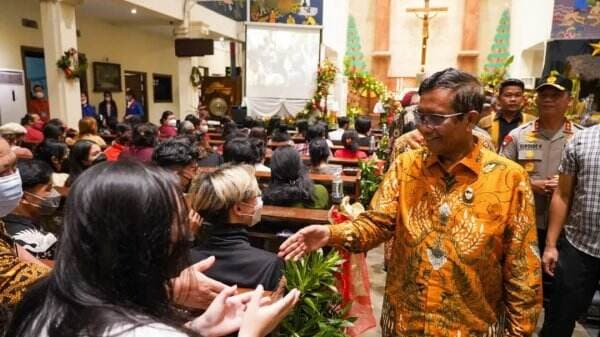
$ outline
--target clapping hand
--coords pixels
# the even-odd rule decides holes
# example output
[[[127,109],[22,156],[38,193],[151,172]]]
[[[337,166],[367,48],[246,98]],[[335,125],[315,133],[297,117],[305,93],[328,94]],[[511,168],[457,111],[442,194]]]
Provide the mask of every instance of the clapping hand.
[[[173,292],[173,302],[178,305],[194,309],[206,309],[220,292],[227,287],[222,283],[208,277],[203,273],[213,265],[215,261],[215,257],[209,257],[183,270],[178,277],[170,281]]]

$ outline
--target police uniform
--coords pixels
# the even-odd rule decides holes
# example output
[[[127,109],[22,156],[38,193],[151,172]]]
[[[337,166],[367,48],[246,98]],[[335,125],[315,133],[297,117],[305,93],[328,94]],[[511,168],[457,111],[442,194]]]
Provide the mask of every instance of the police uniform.
[[[532,180],[543,180],[557,175],[564,147],[577,131],[582,130],[582,127],[567,120],[561,129],[552,134],[540,128],[539,120],[537,120],[525,124],[511,131],[502,144],[501,153],[504,156],[522,165],[528,173]],[[535,194],[536,218],[537,227],[541,229],[546,229],[548,218],[550,200],[551,196],[541,195]]]

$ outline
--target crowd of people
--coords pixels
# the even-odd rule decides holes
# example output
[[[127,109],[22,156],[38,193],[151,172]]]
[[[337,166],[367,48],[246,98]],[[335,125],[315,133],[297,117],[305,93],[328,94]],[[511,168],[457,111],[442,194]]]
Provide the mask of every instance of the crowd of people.
[[[341,175],[343,166],[329,164],[331,158],[362,160],[370,156],[374,140],[369,117],[339,117],[335,130],[324,122],[300,119],[290,126],[276,115],[267,122],[249,117],[241,124],[226,118],[210,133],[206,114],[191,114],[181,119],[173,111],[164,111],[158,125],[142,121],[143,108],[129,91],[127,111],[121,119],[109,91],[97,111],[82,93],[82,116],[76,131],[50,115],[42,103],[36,101],[20,123],[0,125],[0,295],[8,336],[87,336],[186,335],[223,336],[239,331],[238,336],[265,336],[290,312],[301,295],[296,289],[285,293],[284,259],[296,259],[327,244],[360,253],[387,241],[386,258],[388,277],[382,321],[383,335],[497,335],[528,336],[534,332],[542,306],[547,310],[542,336],[570,336],[576,321],[589,304],[599,281],[600,249],[596,230],[600,174],[598,167],[599,127],[584,128],[565,119],[573,83],[560,75],[547,75],[536,89],[539,118],[523,113],[525,84],[513,78],[499,84],[496,107],[484,114],[486,100],[479,82],[471,75],[449,68],[426,79],[417,92],[409,92],[403,100],[404,111],[391,119],[390,167],[368,209],[354,220],[333,226],[307,226],[285,240],[278,255],[252,246],[248,230],[260,222],[263,205],[329,210],[332,205],[328,188],[311,180],[311,174]],[[260,172],[271,176],[267,184],[259,184],[255,176]],[[211,145],[211,135],[220,132],[223,145]]]

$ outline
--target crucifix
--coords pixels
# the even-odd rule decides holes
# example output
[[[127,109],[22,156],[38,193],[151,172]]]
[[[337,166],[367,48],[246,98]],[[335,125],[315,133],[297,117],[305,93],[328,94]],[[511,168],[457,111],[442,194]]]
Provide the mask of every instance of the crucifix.
[[[444,12],[448,12],[448,7],[430,7],[430,0],[424,0],[425,4],[423,8],[407,8],[407,12],[411,13],[415,13],[419,19],[423,20],[422,31],[422,37],[421,60],[421,73],[425,73],[425,68],[427,52],[428,41],[429,35],[429,20],[437,15],[437,13]]]

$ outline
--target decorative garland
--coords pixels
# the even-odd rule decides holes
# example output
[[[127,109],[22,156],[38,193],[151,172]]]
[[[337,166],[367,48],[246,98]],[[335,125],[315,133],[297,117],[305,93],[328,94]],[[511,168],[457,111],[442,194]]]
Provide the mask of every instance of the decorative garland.
[[[193,86],[197,88],[198,87],[202,84],[203,77],[199,67],[194,66],[192,68],[190,76],[190,80]]]
[[[57,67],[62,69],[68,79],[80,78],[84,76],[87,70],[87,66],[88,66],[86,57],[78,52],[74,47],[64,52],[63,56],[57,61]]]

